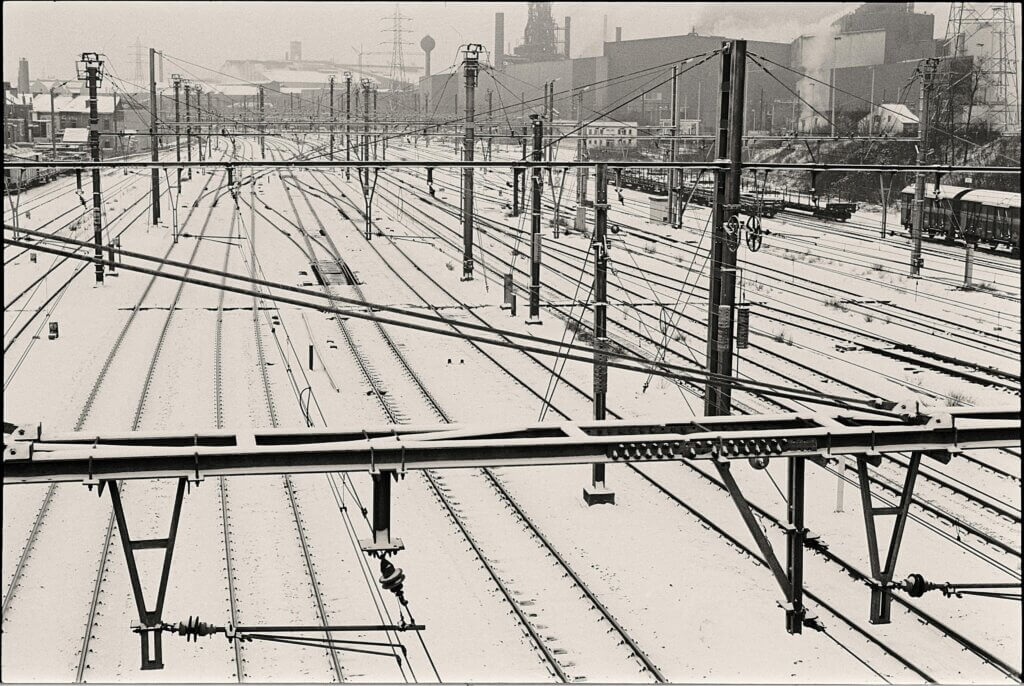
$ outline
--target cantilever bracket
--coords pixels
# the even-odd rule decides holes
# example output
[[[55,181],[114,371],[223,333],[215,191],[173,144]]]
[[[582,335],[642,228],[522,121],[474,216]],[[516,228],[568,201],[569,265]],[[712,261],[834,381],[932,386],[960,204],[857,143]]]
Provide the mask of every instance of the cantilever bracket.
[[[392,538],[390,529],[391,519],[391,481],[398,478],[398,473],[394,470],[377,470],[371,472],[373,491],[372,531],[373,535],[371,539],[360,540],[361,549],[369,555],[383,558],[404,549],[404,545],[400,538]]]
[[[180,515],[187,479],[183,477],[178,479],[169,531],[167,538],[133,540],[130,536],[117,480],[108,482],[113,509],[128,568],[133,593],[139,616],[139,624],[136,630],[141,640],[141,670],[163,669],[162,654],[162,613]],[[148,610],[141,583],[134,551],[140,549],[164,549],[164,556],[154,610]]]
[[[716,468],[746,525],[781,589],[785,600],[787,631],[792,634],[800,634],[808,612],[803,604],[803,552],[807,531],[803,524],[804,502],[804,474],[805,464],[803,459],[792,459],[789,464],[789,476],[788,480],[789,526],[787,530],[787,569],[783,568],[751,508],[731,473],[729,462],[718,460],[712,461]]]
[[[873,507],[868,470],[868,459],[864,456],[857,456],[857,468],[870,560],[872,581],[870,614],[869,621],[873,624],[886,624],[890,622],[890,613],[895,566],[909,512],[915,482],[917,477],[922,456],[920,451],[912,452],[899,502],[896,507]],[[883,567],[880,559],[876,526],[876,518],[880,516],[896,516],[893,527]]]

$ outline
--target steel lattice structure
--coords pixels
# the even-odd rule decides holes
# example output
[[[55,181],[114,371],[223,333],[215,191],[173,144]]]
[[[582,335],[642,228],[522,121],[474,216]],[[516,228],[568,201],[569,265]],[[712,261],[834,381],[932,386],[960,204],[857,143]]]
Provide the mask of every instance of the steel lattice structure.
[[[970,56],[974,58],[978,84],[971,106],[981,109],[980,116],[990,121],[993,127],[1005,135],[1020,134],[1020,111],[1015,30],[1015,3],[952,2],[945,33],[950,55],[954,57]]]

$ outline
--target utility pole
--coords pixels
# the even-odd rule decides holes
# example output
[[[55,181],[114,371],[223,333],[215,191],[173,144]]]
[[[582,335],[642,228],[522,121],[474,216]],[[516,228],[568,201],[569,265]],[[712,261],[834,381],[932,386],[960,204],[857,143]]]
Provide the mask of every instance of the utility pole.
[[[149,65],[150,81],[149,85],[150,97],[150,136],[151,158],[156,163],[159,159],[159,141],[157,135],[158,105],[157,100],[155,61],[155,49],[149,48]],[[160,212],[159,169],[155,168],[152,171],[152,223],[157,224],[160,219]]]
[[[529,317],[526,324],[542,324],[539,316],[540,298],[541,236],[542,168],[536,165],[532,171],[531,242],[531,282],[529,288]],[[533,124],[533,151],[532,158],[535,163],[542,160],[543,133],[543,119],[534,113],[531,117]]]
[[[207,106],[206,111],[209,118],[207,121],[209,122],[207,129],[207,149],[206,156],[208,160],[212,155],[212,142],[215,123],[213,110],[212,107],[212,90],[206,92],[206,100]]]
[[[577,171],[577,202],[575,218],[575,230],[581,234],[586,232],[586,214],[587,188],[589,181],[589,169],[581,166]],[[583,97],[585,89],[581,89],[577,95],[577,140],[576,161],[583,161],[586,156],[585,137],[583,127]]]
[[[465,48],[464,71],[466,100],[465,109],[463,160],[467,162],[474,162],[475,134],[475,92],[479,63],[479,56],[482,46],[478,44],[470,44]],[[473,279],[473,239],[474,183],[474,171],[471,166],[463,169],[463,240],[464,248],[462,281],[468,281]]]
[[[334,145],[335,141],[334,136],[334,131],[336,119],[335,112],[334,87],[335,85],[335,76],[331,75],[329,79],[330,101],[331,125],[329,139],[329,159],[333,161],[334,159]]]
[[[85,79],[88,87],[89,125],[89,138],[91,158],[94,162],[100,161],[100,146],[97,90],[102,77],[103,61],[98,53],[84,52],[78,65],[78,76]],[[92,171],[94,239],[95,259],[95,279],[97,284],[104,284],[102,238],[102,207],[100,170],[97,166]]]
[[[671,93],[671,123],[670,162],[676,163],[678,154],[678,143],[677,139],[678,133],[678,65],[673,65],[672,70]],[[681,200],[678,189],[679,185],[678,170],[674,166],[669,169],[668,177],[669,185],[668,207],[670,225],[677,228],[682,224],[679,215]]]
[[[520,177],[525,170],[518,168],[512,168],[513,177],[512,210],[512,216],[515,217],[519,216],[521,210],[520,205],[520,188],[521,182]],[[522,153],[521,160],[527,159],[525,138],[521,139],[522,145]]]
[[[175,117],[175,141],[176,161],[181,162],[180,139],[180,104],[179,97],[180,93],[181,77],[177,74],[172,74],[172,80],[174,89]],[[182,171],[179,166],[176,171],[177,181],[177,192],[180,193],[181,189],[181,179]]]
[[[191,137],[191,86],[191,82],[186,80],[184,85],[185,99],[186,135],[187,161],[192,162]],[[189,165],[188,172],[188,179],[192,180],[192,169]]]
[[[378,93],[376,85],[372,85],[372,96],[373,104],[372,113],[374,122],[377,123],[377,95]],[[378,160],[378,142],[379,136],[375,136],[373,139],[373,159]]]
[[[364,111],[363,151],[362,158],[365,164],[369,161],[370,154],[369,141],[370,96],[371,80],[364,78],[362,82],[364,93],[363,101]],[[364,166],[361,171],[363,175],[363,189],[366,212],[365,237],[368,241],[372,239],[372,221],[370,207],[371,190],[370,185],[370,170],[368,166]]]
[[[199,161],[202,162],[204,158],[202,134],[203,127],[200,123],[203,119],[202,115],[201,99],[202,89],[201,85],[197,84],[194,87],[196,99],[195,106],[196,110],[197,132],[197,150]]]
[[[719,161],[729,161],[729,170],[715,169],[716,192],[712,221],[713,225],[707,339],[707,369],[710,375],[705,389],[705,415],[728,415],[731,410],[731,386],[728,377],[732,376],[733,322],[737,253],[740,242],[738,218],[740,207],[740,191],[745,79],[746,41],[736,40],[727,43],[722,53],[721,107],[716,156]]]
[[[744,124],[746,40],[732,40],[725,44],[721,54],[722,76],[716,162],[728,161],[729,169],[715,169],[716,194],[712,220],[711,266],[707,339],[707,370],[709,374],[705,391],[705,415],[728,415],[731,411],[731,394],[737,252],[740,244],[741,229],[738,221]],[[801,633],[806,614],[803,602],[803,552],[807,531],[804,527],[805,461],[797,459],[788,461],[787,503],[788,517],[786,570],[782,569],[747,502],[739,493],[729,461],[715,462],[714,466],[733,497],[736,506],[783,589],[786,603],[786,630],[793,634]]]
[[[352,76],[351,72],[345,71],[346,97],[345,124],[345,137],[346,161],[351,161],[351,156],[350,118],[351,116],[351,90]],[[346,180],[350,180],[350,170],[347,166],[345,169],[345,176]]]
[[[264,88],[261,84],[258,88],[258,103],[260,118],[259,134],[261,159],[265,159],[265,124],[264,95]]]
[[[49,96],[51,109],[50,112],[50,127],[51,151],[52,159],[57,160],[56,143],[56,133],[59,127],[59,122],[58,115],[55,108],[54,86],[49,89]]]
[[[487,128],[490,135],[487,140],[486,160],[491,161],[492,157],[492,142],[494,138],[495,129],[492,125]],[[489,122],[493,121],[492,89],[487,89],[486,93],[487,103],[487,117]]]
[[[919,141],[917,149],[917,165],[922,166],[927,164],[928,140],[929,100],[932,78],[937,62],[936,58],[927,58],[919,67],[921,82],[919,98]],[[925,175],[924,171],[918,171],[916,177],[912,224],[912,235],[913,241],[910,266],[910,274],[913,279],[919,277],[923,266],[922,244],[924,191],[925,187]]]
[[[596,171],[595,226],[592,245],[595,261],[594,296],[594,334],[593,407],[595,420],[606,420],[607,370],[607,269],[608,260],[607,239],[607,164],[597,164]],[[614,505],[614,492],[607,488],[605,482],[605,464],[594,464],[592,468],[592,485],[588,488],[584,488],[584,500],[589,505],[606,503]]]

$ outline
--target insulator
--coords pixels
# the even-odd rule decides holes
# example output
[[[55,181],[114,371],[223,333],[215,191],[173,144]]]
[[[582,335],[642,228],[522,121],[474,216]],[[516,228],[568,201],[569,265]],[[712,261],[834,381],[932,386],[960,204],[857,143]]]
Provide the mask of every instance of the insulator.
[[[922,575],[915,573],[909,575],[902,585],[904,589],[911,597],[921,597],[926,590],[930,590],[927,585]]]
[[[166,625],[167,630],[176,632],[179,635],[185,636],[187,642],[191,640],[198,640],[198,637],[212,634],[216,632],[217,627],[200,621],[198,616],[194,617],[190,616],[187,622],[179,622],[176,627],[173,625]]]
[[[382,575],[379,580],[383,588],[393,593],[402,605],[409,604],[404,595],[403,589],[405,576],[401,568],[397,568],[386,558],[381,558],[380,570]]]
[[[754,456],[748,458],[749,465],[755,469],[760,470],[764,469],[768,466],[769,462],[768,457],[764,456]]]

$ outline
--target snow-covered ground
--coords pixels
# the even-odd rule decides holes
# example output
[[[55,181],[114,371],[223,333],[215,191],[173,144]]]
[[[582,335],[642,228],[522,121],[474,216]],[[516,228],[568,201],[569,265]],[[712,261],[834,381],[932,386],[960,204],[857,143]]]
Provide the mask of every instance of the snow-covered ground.
[[[590,468],[498,469],[498,478],[571,567],[670,681],[917,682],[921,678],[858,632],[866,630],[940,682],[1000,682],[1006,677],[897,605],[890,626],[868,625],[868,589],[819,554],[807,553],[806,585],[846,617],[808,601],[826,629],[788,636],[772,575],[626,466],[608,469],[616,506],[587,508],[580,499]],[[906,240],[872,241],[780,218],[764,222],[771,232],[759,254],[740,249],[744,298],[753,303],[752,344],[738,366],[741,376],[846,395],[899,399],[913,392],[940,402],[1019,403],[1019,393],[896,360],[876,350],[898,343],[1019,375],[1019,263],[986,254],[974,277],[995,290],[963,292],[955,250],[928,247],[925,280],[905,279]],[[571,679],[648,682],[652,680],[477,471],[442,474],[448,499],[526,621],[519,620],[426,479],[416,473],[394,485],[393,531],[407,546],[394,560],[409,576],[404,587],[427,651],[412,634],[397,635],[409,651],[400,668],[395,658],[339,652],[342,677],[352,681],[435,680],[428,654],[444,681],[546,681],[556,679],[527,630],[533,629]],[[545,218],[542,326],[527,327],[523,254],[515,261],[519,315],[503,310],[501,281],[523,220],[506,218],[500,173],[477,174],[479,214],[510,228],[479,227],[476,279],[462,282],[459,220],[420,199],[426,189],[420,173],[397,173],[379,186],[373,218],[382,235],[367,244],[351,202],[362,203],[358,184],[339,173],[296,171],[289,188],[276,172],[258,182],[255,239],[260,277],[315,288],[298,223],[322,243],[321,225],[372,302],[414,308],[430,303],[452,319],[471,320],[470,310],[492,326],[568,342],[565,320],[591,316],[568,300],[587,300],[591,265],[582,265],[590,240],[575,233],[556,240]],[[357,548],[370,531],[351,492],[370,504],[369,478],[292,477],[292,499],[282,476],[207,480],[186,496],[164,616],[174,623],[196,614],[215,625],[231,622],[229,596],[233,591],[241,624],[319,624],[318,594],[330,624],[372,624],[400,617],[396,598],[379,590],[377,565]],[[130,429],[142,402],[140,430],[215,427],[215,334],[219,294],[196,286],[184,287],[155,365],[152,356],[179,284],[158,278],[141,301],[151,277],[124,271],[97,288],[88,264],[46,316],[61,325],[59,339],[34,338],[35,323],[5,353],[5,419],[99,432]],[[222,636],[191,643],[166,634],[162,672],[139,672],[134,603],[115,530],[104,570],[98,569],[110,515],[109,503],[78,485],[57,486],[3,621],[5,679],[68,682],[76,678],[93,593],[100,593],[83,676],[91,680],[232,681],[332,681],[338,674],[324,650],[255,642],[241,646],[242,665]],[[367,380],[334,317],[262,300],[254,324],[251,296],[224,295],[221,354],[224,427],[272,426],[268,395],[278,426],[303,428],[306,387],[314,426],[370,426],[388,421],[373,391],[382,389],[407,422],[441,421],[372,322],[349,318],[341,324],[373,368]],[[649,221],[644,195],[626,190],[609,217],[624,230],[613,235],[610,314],[613,337],[654,356],[659,320],[664,308],[682,313],[668,360],[681,364],[702,360],[707,208],[690,208],[680,231]],[[385,332],[438,405],[453,422],[512,422],[591,417],[590,400],[521,351],[484,347],[490,358],[467,342],[386,325]],[[929,469],[972,486],[1018,513],[1014,524],[933,484],[922,483],[920,494],[939,509],[1015,544],[1016,556],[981,542],[915,507],[895,576],[918,572],[941,581],[1020,580],[1020,458],[994,451],[976,456],[1010,473],[1005,477],[959,459]],[[250,274],[253,233],[248,206],[235,213],[230,198],[193,200],[222,182],[223,172],[212,171],[187,181],[178,207],[191,235],[208,226],[194,263]],[[919,606],[1020,670],[1021,623],[1015,603],[924,597]],[[808,468],[807,524],[832,551],[863,570],[869,568],[857,488],[847,483],[844,511],[836,512],[836,475]],[[611,369],[608,408],[622,416],[660,419],[701,414],[702,400],[669,381]],[[739,540],[753,544],[731,501],[692,466],[645,466],[641,470]],[[46,488],[5,487],[3,577],[5,600]],[[172,484],[137,482],[124,488],[135,537],[156,536],[167,526]],[[187,261],[198,243],[191,237],[172,245],[167,227],[148,227],[144,199],[141,218],[122,236],[123,248]],[[781,518],[784,466],[733,470],[751,501]],[[68,262],[5,314],[5,344],[31,313],[80,265]],[[23,254],[5,266],[5,303],[45,272],[53,258]],[[79,203],[72,191],[32,211],[22,226],[37,226]],[[149,191],[142,176],[112,191],[107,218]],[[573,360],[557,366],[568,381],[589,393],[592,366]],[[458,204],[457,174],[437,169],[438,199]],[[255,328],[259,328],[270,391],[259,368]],[[390,145],[388,155],[414,158],[426,152]],[[574,204],[573,175],[568,174],[562,205]],[[782,531],[765,524],[777,550],[783,549]],[[888,464],[878,476],[897,481],[900,469]],[[352,286],[334,286],[334,293],[356,298]],[[305,359],[310,343],[318,350],[312,370]],[[225,540],[229,546],[234,575],[228,580]],[[23,194],[26,205],[46,188]],[[547,411],[540,399],[553,384]],[[518,234],[524,255],[529,236]]]

